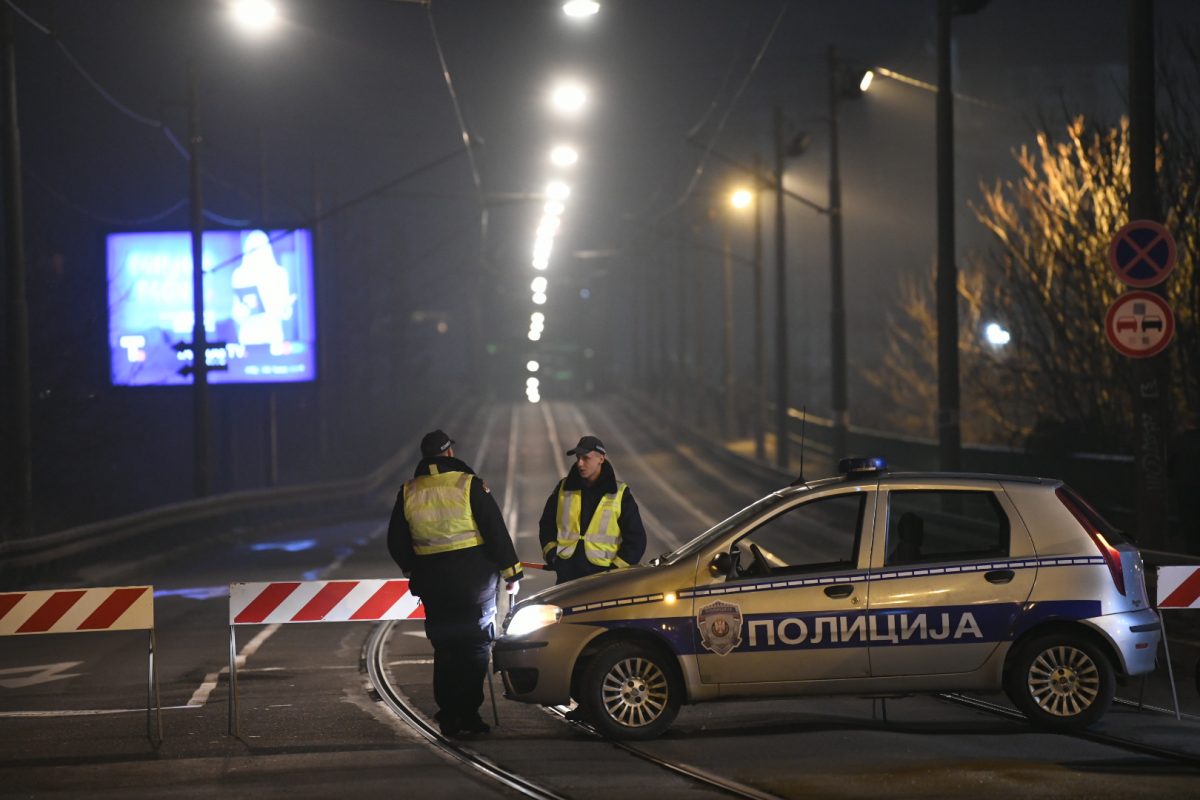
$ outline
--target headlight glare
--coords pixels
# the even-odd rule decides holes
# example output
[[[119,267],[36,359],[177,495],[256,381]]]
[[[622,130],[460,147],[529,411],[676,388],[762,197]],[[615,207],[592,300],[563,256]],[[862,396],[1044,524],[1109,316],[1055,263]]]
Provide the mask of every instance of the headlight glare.
[[[559,606],[544,604],[537,604],[520,608],[513,616],[506,628],[505,634],[509,636],[521,636],[555,623],[561,619],[562,611]]]

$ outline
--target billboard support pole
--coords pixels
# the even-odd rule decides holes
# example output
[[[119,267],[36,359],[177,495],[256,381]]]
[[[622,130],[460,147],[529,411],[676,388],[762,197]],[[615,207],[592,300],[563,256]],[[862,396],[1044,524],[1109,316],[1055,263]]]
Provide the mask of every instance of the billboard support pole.
[[[197,100],[198,67],[194,59],[189,65],[189,150],[190,172],[190,209],[193,293],[193,335],[192,340],[194,492],[198,498],[210,494],[209,413],[208,370],[206,357],[207,345],[204,321],[204,280],[202,240],[204,230],[202,177],[200,161],[202,137],[199,129]]]

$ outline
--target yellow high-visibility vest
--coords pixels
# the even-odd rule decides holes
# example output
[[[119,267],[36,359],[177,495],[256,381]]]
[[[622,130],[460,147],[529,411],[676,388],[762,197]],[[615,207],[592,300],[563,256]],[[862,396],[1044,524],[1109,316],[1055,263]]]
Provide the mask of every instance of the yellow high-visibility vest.
[[[626,567],[630,565],[616,556],[620,542],[620,531],[618,522],[621,511],[622,500],[627,489],[627,484],[618,482],[617,491],[601,498],[585,532],[581,530],[582,491],[566,491],[564,479],[559,486],[557,511],[558,527],[557,540],[547,544],[543,549],[547,553],[556,547],[557,558],[570,559],[582,539],[586,559],[595,566],[607,567],[611,565]]]
[[[470,485],[472,474],[455,471],[436,473],[436,467],[431,467],[433,474],[415,477],[404,484],[404,512],[411,531],[414,551],[418,556],[452,551],[482,545],[483,541],[471,509],[470,500]]]

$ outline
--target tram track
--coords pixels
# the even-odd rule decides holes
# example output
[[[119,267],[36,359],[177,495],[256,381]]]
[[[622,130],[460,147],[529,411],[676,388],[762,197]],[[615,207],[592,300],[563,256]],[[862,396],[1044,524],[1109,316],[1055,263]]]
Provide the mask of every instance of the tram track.
[[[1091,730],[1059,732],[1064,735],[1094,743],[1101,744],[1190,766],[1200,769],[1200,757],[1193,754],[1161,747]],[[980,711],[991,715],[1028,723],[1028,718],[1017,710],[979,698],[959,693],[938,693],[933,696],[942,701]],[[1136,703],[1120,702],[1136,707]]]
[[[373,629],[364,646],[362,662],[372,686],[380,698],[398,717],[426,740],[434,749],[483,777],[525,797],[547,800],[569,800],[567,796],[506,768],[460,742],[444,736],[388,679],[386,668],[386,645],[396,622],[386,622]],[[779,797],[691,765],[676,763],[656,755],[645,748],[625,742],[606,739],[588,724],[567,719],[565,708],[547,708],[548,713],[568,725],[631,755],[690,781],[729,796],[757,800],[782,800]]]

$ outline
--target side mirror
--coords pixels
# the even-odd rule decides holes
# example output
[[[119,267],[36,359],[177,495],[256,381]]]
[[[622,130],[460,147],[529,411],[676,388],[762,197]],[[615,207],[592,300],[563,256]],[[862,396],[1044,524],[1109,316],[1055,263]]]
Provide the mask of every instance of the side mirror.
[[[728,576],[731,571],[733,564],[732,556],[727,552],[723,552],[716,554],[709,565],[710,574],[714,577],[719,577]]]

